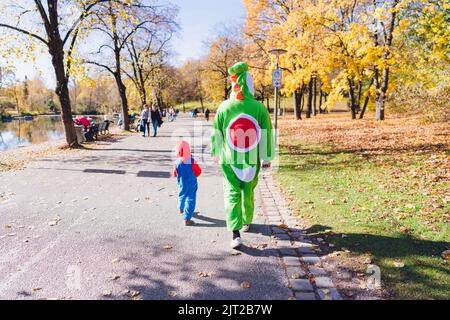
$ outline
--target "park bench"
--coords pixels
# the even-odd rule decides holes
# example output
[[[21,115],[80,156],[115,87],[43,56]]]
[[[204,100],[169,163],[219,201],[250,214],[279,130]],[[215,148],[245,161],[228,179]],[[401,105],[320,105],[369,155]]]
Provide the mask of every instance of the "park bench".
[[[90,132],[93,134],[93,138],[96,140],[98,140],[98,136],[101,135],[105,135],[110,132],[109,131],[110,121],[108,120],[106,120],[99,124],[94,123],[88,128],[88,132]]]

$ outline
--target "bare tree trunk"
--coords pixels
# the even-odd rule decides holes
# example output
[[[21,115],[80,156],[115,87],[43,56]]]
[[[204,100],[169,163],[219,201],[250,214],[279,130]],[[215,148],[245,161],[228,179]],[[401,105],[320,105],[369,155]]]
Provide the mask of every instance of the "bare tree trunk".
[[[119,45],[119,37],[117,33],[117,18],[110,5],[110,16],[112,20],[113,32],[114,49],[115,59],[115,71],[114,76],[117,84],[122,106],[123,128],[126,132],[130,130],[130,124],[128,112],[129,112],[127,96],[126,95],[126,88],[124,84],[122,79],[121,68],[121,49]]]
[[[302,88],[300,98],[300,115],[301,115],[304,109],[305,101],[305,97],[306,85],[304,84],[302,84]]]
[[[356,107],[355,94],[354,85],[353,81],[349,78],[348,79],[349,88],[350,100],[350,107],[351,109],[352,119],[356,119]]]
[[[362,120],[364,118],[365,114],[368,104],[368,103],[370,99],[370,92],[365,99],[365,101],[359,118]]]
[[[385,107],[389,82],[390,72],[389,65],[382,70],[380,80],[380,70],[375,66],[375,77],[376,99],[376,119],[382,122],[385,118]],[[392,45],[393,35],[396,20],[397,16],[396,8],[400,0],[394,0],[392,7],[392,11],[390,20],[388,30],[385,30],[386,38],[385,45],[385,52],[383,58],[386,60],[390,57],[390,49]],[[379,46],[380,44],[378,36],[378,32],[375,32],[375,45]]]
[[[121,78],[120,74],[116,74],[115,77],[116,82],[118,89],[121,101],[122,110],[123,124],[123,129],[127,131],[131,130],[130,129],[130,124],[128,112],[129,112],[128,106],[128,102],[126,94],[126,88]]]
[[[305,86],[303,83],[301,89],[297,89],[294,93],[294,106],[295,116],[297,120],[302,120],[302,105]]]
[[[358,83],[358,93],[356,107],[357,105],[357,112],[360,112],[361,108],[361,103],[362,91],[363,85],[361,80],[359,80]]]
[[[313,106],[312,107],[313,91],[313,79],[311,78],[309,82],[308,98],[307,107],[307,112],[306,116],[307,118],[311,118],[312,114]]]
[[[228,81],[226,77],[224,80],[224,100],[227,100],[228,98]]]
[[[299,102],[299,91],[297,88],[293,93],[293,102],[294,112],[296,120],[300,120],[301,118]]]
[[[61,116],[64,128],[66,139],[67,144],[71,147],[76,147],[78,144],[74,125],[69,93],[68,86],[68,79],[65,74],[64,57],[63,45],[61,40],[56,39],[52,41],[49,45],[49,50],[52,57],[52,63],[55,73],[57,82],[55,92],[59,99],[62,111]]]
[[[367,107],[370,100],[370,90],[372,86],[374,83],[374,79],[373,77],[368,87],[367,91],[367,95],[365,99],[363,107],[361,111],[360,116],[359,118],[362,119],[364,118]]]
[[[204,96],[200,95],[200,100],[202,111],[202,113],[205,113],[205,109],[204,104],[203,97]]]
[[[60,101],[62,114],[61,115],[64,127],[67,144],[71,147],[76,147],[78,144],[74,125],[69,92],[68,87],[68,77],[65,71],[64,54],[64,45],[59,30],[59,19],[56,1],[49,1],[49,23],[47,27],[51,30],[47,30],[49,40],[48,44],[49,52],[52,58],[51,60],[55,72],[56,80],[56,87],[55,91]]]
[[[315,76],[313,79],[313,115],[316,116],[317,114],[317,79]]]

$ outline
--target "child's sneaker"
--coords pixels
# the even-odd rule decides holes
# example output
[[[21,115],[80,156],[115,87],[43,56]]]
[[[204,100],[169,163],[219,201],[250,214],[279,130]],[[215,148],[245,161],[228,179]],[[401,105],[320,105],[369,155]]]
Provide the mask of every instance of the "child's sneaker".
[[[243,243],[242,239],[239,237],[237,238],[232,240],[231,244],[231,248],[234,249],[236,249],[240,247]]]
[[[193,224],[192,220],[185,220],[185,226],[189,226]]]
[[[233,234],[233,239],[231,243],[231,247],[232,249],[236,249],[240,247],[243,243],[243,242],[241,238],[240,233],[239,231],[234,231]]]

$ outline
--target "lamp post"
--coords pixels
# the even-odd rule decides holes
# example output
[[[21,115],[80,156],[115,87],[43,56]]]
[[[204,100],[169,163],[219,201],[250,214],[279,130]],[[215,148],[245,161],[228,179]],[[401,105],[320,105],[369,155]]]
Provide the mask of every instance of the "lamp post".
[[[288,52],[287,51],[283,49],[273,49],[269,51],[269,55],[270,54],[276,57],[276,68],[277,69],[273,70],[272,77],[273,86],[275,89],[275,118],[274,122],[275,132],[277,131],[278,127],[279,102],[279,89],[281,88],[282,84],[282,72],[279,67],[279,57],[284,54]]]

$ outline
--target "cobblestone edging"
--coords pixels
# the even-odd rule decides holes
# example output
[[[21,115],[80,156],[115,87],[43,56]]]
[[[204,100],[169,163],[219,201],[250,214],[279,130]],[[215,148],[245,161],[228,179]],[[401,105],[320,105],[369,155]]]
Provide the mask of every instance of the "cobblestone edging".
[[[298,219],[293,215],[286,202],[279,188],[274,184],[273,179],[270,173],[266,172],[261,175],[259,186],[261,203],[266,224],[270,226],[273,245],[278,250],[282,266],[285,272],[289,286],[293,293],[292,297],[298,300],[342,300],[342,298],[325,269],[323,269],[320,257],[316,253],[314,249],[314,245],[310,240],[307,234],[298,229]]]

